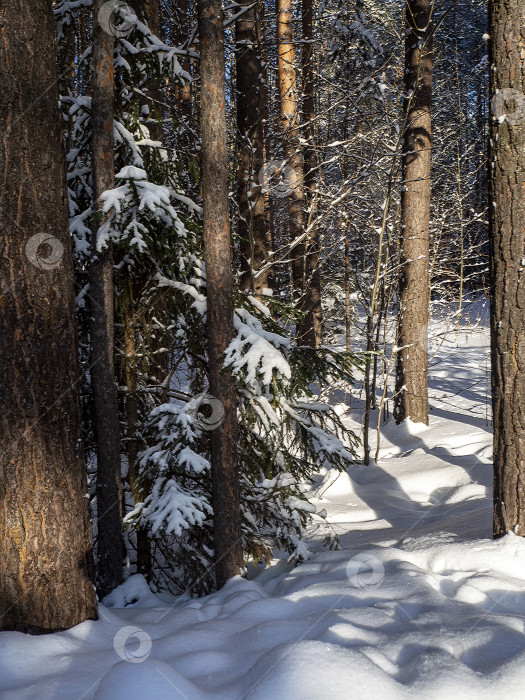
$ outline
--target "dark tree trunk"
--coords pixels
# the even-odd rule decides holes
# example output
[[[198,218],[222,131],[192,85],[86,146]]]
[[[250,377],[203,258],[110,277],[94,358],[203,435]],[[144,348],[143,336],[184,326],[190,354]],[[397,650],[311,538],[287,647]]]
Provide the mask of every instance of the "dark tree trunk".
[[[307,227],[315,220],[317,207],[316,198],[316,172],[315,135],[314,123],[315,115],[315,87],[313,37],[313,0],[302,0],[302,17],[303,39],[302,66],[303,100],[304,139],[307,143],[303,150],[304,168],[304,184],[308,202],[308,210]],[[315,338],[315,346],[320,347],[322,342],[323,324],[321,301],[320,244],[319,228],[313,225],[308,236],[305,265],[306,269],[306,314],[303,324],[302,335],[307,339]]]
[[[258,275],[253,275],[268,263],[268,252],[271,246],[271,235],[268,225],[265,198],[261,187],[260,176],[264,163],[264,100],[265,66],[262,59],[261,34],[256,23],[261,21],[263,5],[260,1],[256,6],[247,11],[236,23],[236,89],[238,161],[237,184],[239,211],[239,229],[241,260],[241,272],[240,287],[245,290],[250,289],[260,296],[269,285],[269,273],[267,269]]]
[[[160,0],[140,0],[139,9],[145,22],[149,28],[157,37],[161,38],[160,11]]]
[[[114,37],[103,29],[96,19],[105,0],[94,0],[93,11],[92,139],[93,161],[93,223],[92,258],[89,271],[91,311],[90,333],[91,343],[90,371],[94,403],[97,450],[97,518],[98,528],[97,551],[97,589],[101,598],[122,582],[123,545],[122,538],[122,495],[120,465],[120,429],[117,392],[114,369],[114,300],[112,251],[110,245],[98,252],[96,243],[98,230],[102,223],[100,195],[114,186],[114,153],[113,130],[114,92],[114,66],[113,61]]]
[[[350,239],[349,235],[350,231],[350,227],[348,222],[345,218],[343,222],[345,241],[345,249],[344,266],[345,270],[344,275],[345,312],[345,342],[346,352],[351,353],[351,339],[352,317],[351,295],[351,291],[350,287],[351,279],[350,250]]]
[[[403,151],[403,188],[401,200],[402,218],[402,236],[401,234],[398,345],[402,349],[398,352],[396,377],[395,420],[399,423],[408,418],[415,422],[428,424],[428,349],[429,277],[429,248],[431,133],[432,54],[432,0],[408,0],[406,7],[405,71],[405,127]]]
[[[235,385],[230,370],[222,370],[224,352],[233,338],[233,306],[228,194],[228,161],[225,92],[225,67],[222,10],[220,0],[198,0],[198,17],[200,41],[202,169],[203,225],[207,294],[207,322],[210,394],[221,401],[225,412],[222,424],[211,432],[214,526],[215,567],[217,586],[222,587],[228,579],[240,574],[243,567],[237,446],[237,405]]]
[[[292,11],[292,0],[277,0],[277,57],[282,129],[287,168],[287,181],[289,192],[286,197],[290,242],[295,243],[305,231],[305,204],[303,174],[303,165],[298,132],[298,101],[295,64],[295,50],[293,42]],[[307,292],[305,260],[306,247],[304,241],[295,244],[291,254],[292,264],[293,298],[296,308],[307,315],[309,306]],[[315,347],[315,336],[312,323],[299,322],[297,326],[296,337],[298,344]]]
[[[156,141],[161,141],[163,134],[162,124],[163,118],[163,110],[162,106],[163,98],[163,94],[157,81],[153,79],[148,81],[147,86],[147,93],[150,98],[150,116],[146,121],[146,125],[149,131],[151,140]],[[155,36],[161,38],[160,7],[159,0],[131,0],[131,6],[136,13],[140,20],[144,22]]]
[[[128,459],[128,482],[135,505],[144,501],[150,491],[149,484],[140,480],[140,465],[138,459],[140,443],[137,428],[139,422],[140,408],[137,391],[138,385],[137,381],[136,356],[137,351],[133,291],[134,281],[127,271],[122,293],[123,355],[120,370],[122,379],[127,389],[123,403],[123,411],[126,417],[126,451]],[[136,529],[136,571],[149,579],[152,573],[151,548],[147,530],[143,529]],[[125,504],[123,498],[123,509]]]
[[[351,271],[350,244],[350,233],[351,229],[349,215],[347,211],[343,210],[341,218],[341,227],[344,233],[344,284],[345,306],[345,344],[346,352],[351,352],[352,305],[351,302]],[[348,131],[348,118],[349,102],[347,102],[344,115],[342,139],[346,143]],[[345,182],[348,176],[349,159],[345,152],[342,159],[342,177]]]
[[[150,138],[154,141],[162,141],[163,137],[163,126],[164,110],[162,106],[164,99],[163,93],[159,84],[153,78],[148,84],[148,94],[152,99],[150,117],[147,124],[150,134]],[[158,37],[162,39],[161,33],[160,10],[160,4],[159,0],[143,0],[143,12],[145,22],[151,31]]]
[[[126,421],[128,468],[128,480],[134,504],[141,502],[149,495],[149,485],[139,479],[139,465],[138,461],[139,443],[136,435],[139,418],[139,403],[137,393],[137,373],[134,355],[136,350],[135,341],[134,304],[135,296],[139,297],[144,283],[143,279],[137,279],[132,270],[126,269],[123,282],[126,288],[123,293],[122,304],[123,339],[125,355],[121,369],[127,390],[123,403],[125,411]],[[163,141],[164,96],[158,80],[151,78],[147,83],[147,94],[149,98],[150,115],[144,120],[152,141]],[[159,0],[132,0],[131,4],[139,19],[145,23],[153,34],[162,39],[161,12]],[[147,578],[151,578],[152,568],[151,545],[147,530],[139,528],[136,532],[136,570]],[[160,385],[169,373],[170,353],[155,354],[157,360],[150,368],[150,375],[155,377]],[[153,335],[151,339],[153,351],[158,350],[164,345],[164,339]],[[141,105],[144,98],[138,98]]]
[[[0,93],[0,172],[0,504],[0,629],[41,632],[65,629],[97,616],[93,579],[93,566],[80,410],[72,262],[69,231],[65,166],[58,98],[53,19],[50,0],[7,0],[2,3],[0,53],[1,88]]]
[[[190,21],[188,4],[188,0],[177,0],[173,3],[176,14],[175,25],[172,29],[173,33],[173,45],[178,47],[183,45],[187,41],[190,34]],[[183,86],[177,86],[175,91],[176,109],[186,116],[191,116],[192,112],[192,97],[191,84],[188,83]],[[189,59],[181,57],[179,61],[182,68],[190,74],[191,69]]]
[[[525,287],[523,261],[525,257],[525,203],[522,174],[525,169],[525,65],[523,61],[523,28],[525,24],[525,3],[517,0],[493,0],[489,3],[491,47],[491,104],[492,108],[490,148],[490,209],[492,383],[494,442],[494,536],[502,536],[509,532],[525,537]]]

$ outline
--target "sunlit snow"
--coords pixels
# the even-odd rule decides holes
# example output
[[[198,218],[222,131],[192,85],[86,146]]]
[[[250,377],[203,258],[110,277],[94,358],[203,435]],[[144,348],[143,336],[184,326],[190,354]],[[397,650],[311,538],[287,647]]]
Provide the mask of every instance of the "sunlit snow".
[[[378,465],[356,466],[341,474],[321,469],[314,491],[314,504],[327,511],[327,520],[318,519],[310,531],[315,557],[294,569],[277,556],[271,569],[250,570],[249,579],[234,578],[222,591],[202,599],[170,599],[152,594],[141,576],[132,577],[106,600],[97,622],[86,622],[71,630],[38,638],[13,632],[0,633],[0,698],[45,698],[118,700],[170,698],[229,700],[240,698],[282,700],[457,699],[522,698],[525,684],[525,540],[510,534],[498,541],[491,540],[491,430],[488,403],[488,330],[483,327],[460,333],[457,343],[451,331],[433,359],[430,374],[431,416],[428,430],[416,425],[384,425]],[[329,527],[337,532],[341,545],[340,551],[326,551],[320,544]],[[361,403],[355,399],[348,419],[353,425],[360,420]]]

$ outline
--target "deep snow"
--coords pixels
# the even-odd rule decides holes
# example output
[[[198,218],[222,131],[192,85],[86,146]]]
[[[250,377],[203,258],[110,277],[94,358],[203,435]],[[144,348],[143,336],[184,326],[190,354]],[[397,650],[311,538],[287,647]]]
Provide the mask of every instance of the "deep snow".
[[[141,576],[132,577],[100,607],[101,620],[82,624],[69,631],[37,638],[17,633],[0,633],[0,698],[129,699],[136,698],[299,699],[487,699],[499,696],[516,700],[525,694],[525,541],[510,534],[498,542],[491,541],[491,437],[487,401],[488,334],[485,327],[460,333],[457,343],[450,332],[432,362],[430,377],[432,413],[429,427],[384,425],[379,465],[352,467],[344,474],[322,471],[314,488],[318,505],[328,511],[327,524],[320,519],[310,531],[317,555],[294,570],[278,559],[270,569],[252,572],[249,580],[235,578],[221,591],[204,599],[168,601],[151,594]],[[325,551],[320,544],[328,526],[340,536],[341,551]],[[360,419],[358,402],[348,420]]]

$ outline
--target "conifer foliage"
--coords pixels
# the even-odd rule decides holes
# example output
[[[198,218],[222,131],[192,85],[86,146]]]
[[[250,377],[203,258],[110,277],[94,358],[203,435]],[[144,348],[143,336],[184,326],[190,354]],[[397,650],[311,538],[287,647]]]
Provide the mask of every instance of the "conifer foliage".
[[[269,564],[278,548],[294,565],[311,557],[311,539],[336,548],[338,539],[312,494],[321,469],[348,470],[358,461],[371,470],[381,458],[381,430],[392,406],[395,422],[429,423],[428,374],[433,359],[432,315],[449,316],[457,336],[470,297],[491,294],[492,379],[495,437],[495,535],[525,534],[523,462],[523,198],[524,78],[520,39],[524,18],[522,0],[470,0],[444,8],[430,0],[321,0],[276,0],[222,4],[220,0],[7,0],[0,16],[2,180],[0,218],[0,396],[0,612],[4,628],[40,632],[72,626],[97,614],[93,583],[100,601],[133,572],[143,573],[152,589],[187,595],[208,594],[253,566]],[[362,438],[348,428],[361,420]],[[484,33],[487,8],[492,30]]]
[[[183,117],[163,91],[161,100],[148,98],[152,83],[161,86],[167,81],[184,86],[191,78],[180,62],[195,58],[195,53],[168,46],[132,13],[118,19],[126,34],[115,38],[116,95],[114,121],[115,147],[115,187],[101,195],[105,219],[98,236],[98,246],[113,245],[115,266],[116,342],[121,400],[121,435],[127,509],[124,521],[131,558],[136,564],[138,535],[147,536],[154,559],[150,573],[153,581],[174,591],[208,592],[216,586],[212,470],[212,439],[224,416],[224,405],[209,392],[209,352],[206,332],[207,302],[199,186],[181,190],[183,158],[176,141],[184,126]],[[342,470],[355,460],[356,437],[346,429],[334,409],[318,399],[319,388],[334,380],[351,384],[357,359],[331,350],[296,347],[285,330],[294,317],[282,304],[237,290],[234,297],[233,336],[221,362],[233,377],[238,405],[238,471],[241,495],[242,546],[245,562],[270,561],[274,545],[288,551],[291,561],[299,562],[310,556],[304,533],[316,511],[305,495],[305,486],[323,462]],[[89,253],[92,188],[90,144],[91,116],[89,99],[75,82],[63,100],[67,130],[71,227],[75,250],[81,335],[89,348],[87,321],[89,291],[83,283]],[[78,5],[64,2],[56,11],[62,38],[78,20]],[[154,113],[164,119],[163,142],[151,140],[147,125]],[[92,69],[89,50],[81,57],[80,72],[88,79]],[[138,410],[132,434],[126,409],[133,397]],[[85,384],[86,421],[92,426],[90,386]],[[130,446],[135,448],[137,482],[133,488]],[[134,376],[132,397],[125,379],[125,366]],[[199,185],[199,159],[195,156],[191,165]],[[133,343],[126,348],[124,337],[129,324]]]

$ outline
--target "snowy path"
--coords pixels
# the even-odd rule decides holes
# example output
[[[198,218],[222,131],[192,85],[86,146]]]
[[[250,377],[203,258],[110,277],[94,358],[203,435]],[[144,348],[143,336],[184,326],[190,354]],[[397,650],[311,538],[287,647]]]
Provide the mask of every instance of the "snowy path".
[[[433,363],[431,374],[432,415],[428,430],[385,425],[379,466],[353,468],[346,474],[322,473],[314,489],[321,507],[327,508],[329,525],[339,534],[342,550],[324,551],[319,544],[327,526],[321,523],[311,531],[318,555],[294,570],[280,562],[251,580],[235,579],[217,595],[169,606],[147,591],[140,577],[134,577],[115,593],[116,604],[139,600],[129,607],[102,608],[101,621],[84,623],[69,631],[45,637],[30,637],[15,633],[0,633],[0,698],[125,699],[142,698],[314,700],[319,699],[472,699],[501,697],[517,700],[525,695],[525,541],[511,535],[495,543],[491,539],[491,434],[486,418],[488,332],[482,329],[460,337],[459,347],[445,341]]]

